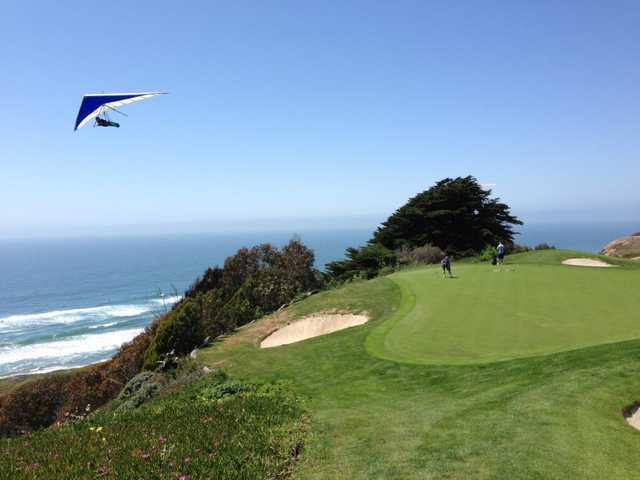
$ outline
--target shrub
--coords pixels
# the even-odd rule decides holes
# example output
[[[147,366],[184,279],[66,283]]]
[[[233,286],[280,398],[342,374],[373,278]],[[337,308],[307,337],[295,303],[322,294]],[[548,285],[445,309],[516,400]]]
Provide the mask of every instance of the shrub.
[[[130,380],[120,393],[116,400],[119,404],[115,411],[122,411],[131,410],[137,408],[144,403],[150,400],[158,392],[161,387],[161,383],[154,373],[147,371],[143,371]]]
[[[340,281],[344,281],[356,278],[362,278],[367,279],[374,278],[383,267],[388,266],[393,266],[396,262],[396,256],[394,252],[377,243],[370,243],[363,247],[357,248],[349,247],[346,252],[347,259],[339,261],[331,262],[326,266],[328,273],[334,278]]]
[[[203,275],[195,281],[185,293],[185,298],[194,298],[199,294],[208,292],[208,291],[221,288],[223,283],[224,270],[218,267],[208,268]]]
[[[546,243],[543,243],[536,245],[534,248],[535,251],[544,250],[555,249],[556,247],[552,245],[550,245]]]
[[[221,383],[213,384],[202,389],[199,393],[197,397],[198,400],[204,402],[219,402],[239,393],[254,391],[255,389],[255,385],[248,384],[232,380],[228,380]]]
[[[378,273],[379,276],[386,276],[391,274],[395,272],[397,270],[393,267],[389,266],[386,266],[381,269],[380,270]]]
[[[171,311],[160,320],[155,336],[145,355],[144,367],[148,369],[155,368],[163,355],[173,352],[177,355],[186,355],[195,347],[201,344],[204,339],[204,331],[201,320],[201,313],[196,300],[188,299],[177,308]]]
[[[402,265],[420,265],[437,264],[444,258],[445,254],[440,248],[428,244],[423,246],[411,249],[409,246],[403,246],[400,250],[396,252],[398,263]]]
[[[322,276],[314,268],[314,253],[296,238],[280,249],[264,244],[250,248],[243,248],[225,260],[223,268],[211,268],[188,289],[183,301],[161,320],[152,347],[148,350],[145,360],[145,368],[154,368],[165,354],[172,351],[179,355],[185,355],[200,344],[205,337],[217,337],[266,314],[270,313],[293,300],[300,294],[320,287],[323,281]]]
[[[204,336],[215,338],[233,329],[233,325],[226,325],[220,315],[220,314],[225,305],[228,301],[222,289],[217,288],[197,295],[196,299],[199,304],[202,317],[201,320]]]
[[[490,245],[486,245],[484,249],[482,251],[480,256],[480,260],[483,261],[491,261],[496,255],[496,248]]]

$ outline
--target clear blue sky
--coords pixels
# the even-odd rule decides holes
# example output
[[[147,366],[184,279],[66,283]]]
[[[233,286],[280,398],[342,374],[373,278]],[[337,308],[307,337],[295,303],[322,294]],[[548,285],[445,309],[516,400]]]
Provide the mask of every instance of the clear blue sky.
[[[444,177],[473,174],[482,182],[498,184],[493,190],[525,220],[602,219],[640,219],[640,3],[633,1],[304,2],[295,1],[171,2],[47,2],[3,1],[0,19],[0,81],[2,126],[0,130],[0,237],[110,231],[214,228],[223,226],[303,222],[310,226],[355,224],[385,217],[411,196]],[[85,128],[73,133],[74,118],[83,92],[165,90],[171,94],[129,106],[120,129]]]

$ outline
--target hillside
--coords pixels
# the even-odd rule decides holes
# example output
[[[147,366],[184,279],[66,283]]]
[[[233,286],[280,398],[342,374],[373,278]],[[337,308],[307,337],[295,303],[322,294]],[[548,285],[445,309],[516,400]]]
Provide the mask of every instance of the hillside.
[[[640,258],[640,232],[614,240],[606,245],[603,249],[601,253],[608,256],[626,258]]]
[[[447,478],[452,479],[567,479],[637,479],[640,459],[636,454],[640,433],[626,424],[622,411],[640,399],[640,324],[637,320],[640,301],[633,288],[640,279],[639,262],[565,251],[543,250],[510,256],[503,267],[469,261],[453,264],[454,278],[443,278],[438,267],[407,268],[392,274],[327,290],[247,325],[198,352],[198,360],[217,372],[222,369],[230,375],[208,374],[196,381],[182,381],[142,407],[121,411],[123,401],[117,401],[93,415],[60,428],[44,429],[25,438],[0,439],[0,478],[54,479],[66,474],[78,478],[176,478],[193,480],[206,478],[397,479]],[[362,325],[285,346],[260,349],[261,340],[280,327],[321,312],[363,313],[370,319]],[[567,258],[597,258],[615,266],[608,269],[562,265]]]
[[[562,259],[588,256],[577,252],[543,251],[512,256],[503,271],[486,264],[454,264],[455,279],[443,279],[437,267],[418,268],[324,292],[274,316],[264,319],[200,353],[200,360],[212,366],[221,366],[235,376],[252,380],[287,380],[307,401],[315,434],[306,447],[294,476],[301,479],[544,478],[637,478],[640,460],[636,453],[640,433],[627,426],[621,411],[640,397],[640,386],[633,380],[640,368],[640,327],[636,319],[640,303],[631,286],[640,278],[640,266],[628,261],[612,260],[619,268],[603,269],[563,266]],[[291,345],[267,349],[258,348],[261,339],[281,324],[322,311],[368,312],[372,320],[365,325]]]

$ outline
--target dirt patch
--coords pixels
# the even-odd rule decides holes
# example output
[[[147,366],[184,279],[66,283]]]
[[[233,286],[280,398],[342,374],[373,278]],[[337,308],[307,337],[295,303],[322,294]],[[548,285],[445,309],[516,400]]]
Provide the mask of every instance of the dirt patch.
[[[366,323],[369,319],[367,315],[343,314],[316,314],[302,319],[292,323],[274,332],[261,342],[261,348],[267,348],[285,345],[327,334]]]
[[[638,261],[640,261],[640,256],[636,257],[631,258],[631,260]]]
[[[567,259],[562,262],[562,264],[571,266],[592,267],[615,267],[615,265],[610,264],[598,259],[580,258],[573,258],[571,259]]]

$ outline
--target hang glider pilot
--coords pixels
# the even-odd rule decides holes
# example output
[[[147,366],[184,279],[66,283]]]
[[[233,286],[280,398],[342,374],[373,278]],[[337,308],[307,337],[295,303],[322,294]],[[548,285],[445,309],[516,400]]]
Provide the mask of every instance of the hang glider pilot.
[[[102,118],[98,116],[97,115],[95,119],[96,121],[96,125],[102,127],[114,127],[118,128],[121,126],[116,122],[115,122],[108,120]]]

